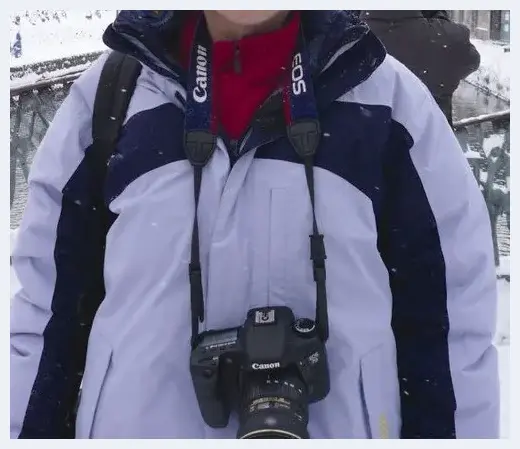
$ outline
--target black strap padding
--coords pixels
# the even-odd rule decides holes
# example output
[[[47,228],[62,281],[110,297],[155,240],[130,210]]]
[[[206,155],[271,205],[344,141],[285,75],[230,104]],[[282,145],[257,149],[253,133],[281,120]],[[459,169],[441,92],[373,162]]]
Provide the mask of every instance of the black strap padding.
[[[198,208],[201,188],[203,169],[207,164],[211,158],[216,148],[216,136],[210,132],[202,130],[186,132],[184,149],[187,157],[194,169],[194,198],[195,202],[194,223],[192,232],[191,251],[191,258],[189,267],[190,296],[192,329],[191,344],[193,349],[197,346],[199,338],[199,323],[204,323],[204,303],[200,257],[199,239]]]
[[[99,80],[94,103],[92,121],[92,146],[86,150],[85,158],[89,168],[89,180],[91,207],[87,238],[91,244],[92,257],[88,259],[89,283],[79,302],[77,310],[77,331],[70,355],[73,366],[72,375],[68,378],[63,402],[64,426],[61,438],[74,438],[77,407],[79,403],[80,388],[85,366],[88,341],[93,321],[99,307],[105,296],[105,289],[103,272],[106,236],[112,222],[112,216],[104,200],[104,188],[108,162],[115,149],[142,66],[138,61],[130,56],[117,52],[111,52],[105,62]]]
[[[290,124],[287,128],[287,135],[293,147],[302,160],[304,165],[307,184],[311,204],[312,216],[312,233],[310,236],[310,257],[312,261],[313,269],[313,275],[316,286],[316,306],[315,319],[318,333],[322,341],[326,342],[329,337],[328,306],[327,302],[326,279],[326,262],[327,256],[324,241],[324,236],[319,231],[316,216],[314,169],[314,158],[320,143],[320,134],[321,136],[320,124],[318,120],[306,120]]]

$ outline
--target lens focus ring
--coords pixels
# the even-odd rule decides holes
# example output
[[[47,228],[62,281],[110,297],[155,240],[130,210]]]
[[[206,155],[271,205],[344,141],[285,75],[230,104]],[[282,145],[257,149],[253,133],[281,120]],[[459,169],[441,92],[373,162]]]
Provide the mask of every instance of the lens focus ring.
[[[249,439],[254,438],[309,438],[306,428],[308,420],[308,407],[306,389],[299,377],[282,371],[277,371],[276,375],[264,373],[260,374],[251,374],[243,384],[243,393],[240,411],[240,427],[237,437]]]

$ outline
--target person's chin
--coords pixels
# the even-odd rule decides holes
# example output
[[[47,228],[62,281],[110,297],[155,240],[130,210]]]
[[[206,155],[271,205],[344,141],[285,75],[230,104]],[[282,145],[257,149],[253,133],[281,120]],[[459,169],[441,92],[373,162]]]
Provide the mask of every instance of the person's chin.
[[[276,15],[281,13],[281,11],[253,11],[245,10],[243,11],[218,11],[220,15],[224,17],[230,22],[234,23],[241,26],[252,26],[261,24],[268,21],[276,16]]]

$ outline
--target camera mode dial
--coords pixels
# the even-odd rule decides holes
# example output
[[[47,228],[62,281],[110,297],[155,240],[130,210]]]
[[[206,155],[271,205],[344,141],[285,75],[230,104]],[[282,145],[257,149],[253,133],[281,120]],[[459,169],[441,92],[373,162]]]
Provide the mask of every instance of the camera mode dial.
[[[315,322],[313,320],[306,318],[300,318],[295,321],[293,325],[293,330],[303,337],[311,337],[314,335],[316,328]]]

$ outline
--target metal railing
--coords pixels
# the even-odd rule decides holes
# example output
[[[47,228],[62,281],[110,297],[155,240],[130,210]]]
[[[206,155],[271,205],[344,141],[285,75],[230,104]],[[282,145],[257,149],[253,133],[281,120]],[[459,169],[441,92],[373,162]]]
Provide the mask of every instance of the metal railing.
[[[510,222],[509,203],[510,199],[509,184],[510,170],[509,166],[510,154],[510,111],[506,111],[464,119],[454,124],[454,130],[469,163],[484,195],[491,219],[496,265],[498,266],[501,256],[507,256],[510,252],[509,246]],[[65,75],[11,88],[10,107],[11,115],[10,119],[11,129],[10,141],[11,155],[10,175],[11,189],[11,228],[17,227],[24,207],[27,190],[27,178],[32,158],[56,111],[68,92],[71,84],[81,73],[73,71]]]
[[[496,265],[500,264],[500,255],[510,255],[509,239],[510,231],[510,110],[464,119],[454,124],[454,130],[463,151],[472,169],[486,201],[491,221]]]
[[[32,159],[59,106],[67,94],[72,82],[79,74],[42,81],[29,85],[21,86],[11,89],[10,102],[10,192],[11,228],[17,227],[23,211],[27,194],[27,179]]]
[[[78,55],[70,56],[52,60],[39,62],[13,67],[10,70],[10,77],[11,81],[23,78],[29,73],[38,76],[42,76],[58,72],[75,71],[79,72],[83,70],[79,68],[96,60],[103,52],[97,51]]]

